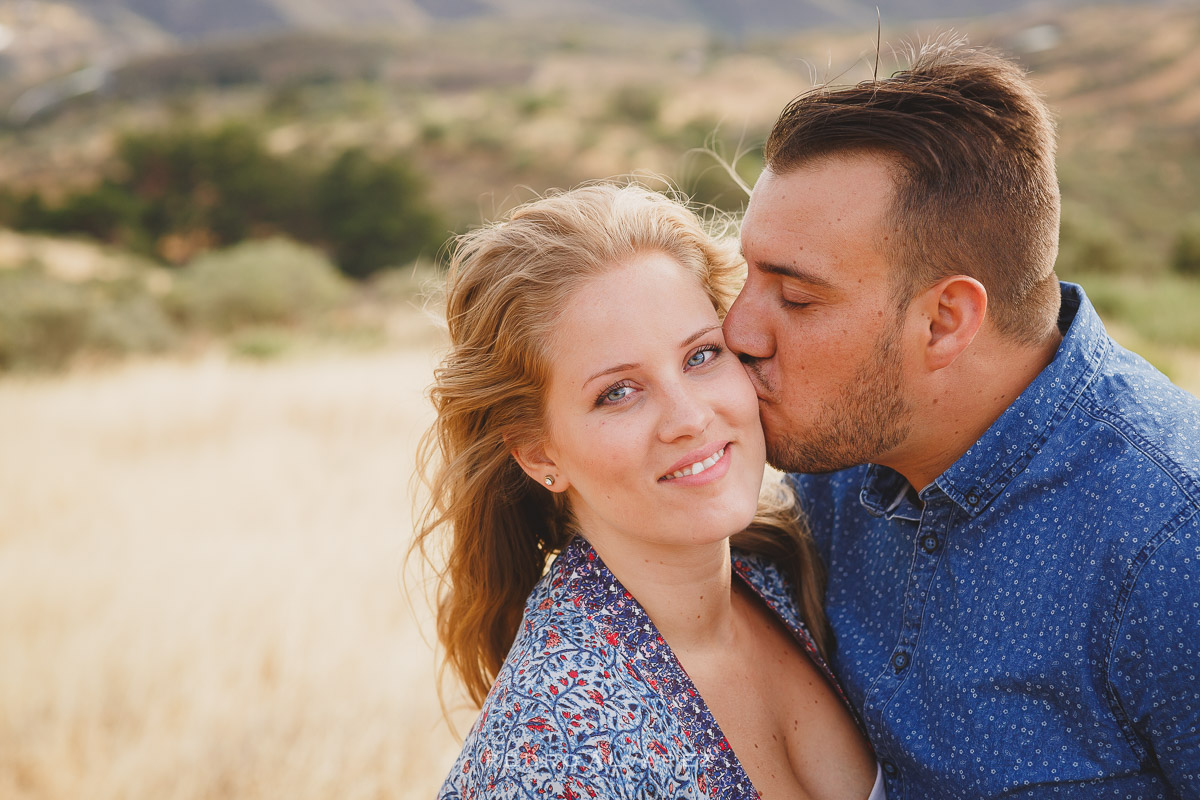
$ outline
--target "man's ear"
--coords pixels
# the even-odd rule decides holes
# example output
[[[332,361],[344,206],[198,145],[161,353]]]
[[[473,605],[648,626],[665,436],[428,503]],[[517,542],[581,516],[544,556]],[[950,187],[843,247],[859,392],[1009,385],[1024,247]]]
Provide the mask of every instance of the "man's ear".
[[[547,453],[544,443],[520,445],[513,446],[509,441],[511,455],[527,475],[547,489],[553,492],[562,492],[568,488],[569,482],[561,473],[557,465]]]
[[[931,370],[939,370],[951,365],[969,346],[983,325],[987,307],[987,291],[978,280],[964,275],[954,275],[942,279],[917,297],[922,306],[922,320],[928,329],[922,331],[925,364]]]

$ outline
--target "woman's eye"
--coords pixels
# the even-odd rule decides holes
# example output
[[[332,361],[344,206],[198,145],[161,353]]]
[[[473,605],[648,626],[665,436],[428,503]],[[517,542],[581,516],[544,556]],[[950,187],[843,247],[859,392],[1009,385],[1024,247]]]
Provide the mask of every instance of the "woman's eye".
[[[699,366],[715,358],[719,351],[718,347],[714,345],[704,347],[696,351],[687,359],[686,364],[689,368]]]
[[[626,385],[616,385],[604,391],[597,400],[597,405],[618,403],[627,398],[633,392],[633,387]]]

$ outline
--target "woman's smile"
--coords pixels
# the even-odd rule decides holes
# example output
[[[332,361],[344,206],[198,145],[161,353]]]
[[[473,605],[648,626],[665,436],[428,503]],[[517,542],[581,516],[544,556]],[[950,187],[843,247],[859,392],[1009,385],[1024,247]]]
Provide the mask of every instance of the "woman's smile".
[[[693,486],[712,482],[720,478],[728,471],[729,461],[728,456],[729,442],[719,443],[716,451],[707,456],[703,456],[703,451],[691,453],[683,458],[664,475],[659,478],[659,482],[670,482],[682,486]],[[711,446],[703,449],[711,451]]]

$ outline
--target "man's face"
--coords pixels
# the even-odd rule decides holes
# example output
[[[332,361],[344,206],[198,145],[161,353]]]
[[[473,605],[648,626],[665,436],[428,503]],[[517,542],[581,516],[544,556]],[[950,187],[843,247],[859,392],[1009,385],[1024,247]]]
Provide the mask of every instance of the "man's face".
[[[881,250],[887,236],[894,235],[885,218],[895,190],[888,161],[871,155],[825,160],[782,175],[767,171],[757,181],[742,227],[741,240],[748,267],[748,280],[723,324],[727,344],[742,357],[758,394],[769,462],[788,472],[828,472],[867,462],[886,463],[908,436],[913,408],[907,396],[905,331],[906,316],[893,291],[892,268]]]

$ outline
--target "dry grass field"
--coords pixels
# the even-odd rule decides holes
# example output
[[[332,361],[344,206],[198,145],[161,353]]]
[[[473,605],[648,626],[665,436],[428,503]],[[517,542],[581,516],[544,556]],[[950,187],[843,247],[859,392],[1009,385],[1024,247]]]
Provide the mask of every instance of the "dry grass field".
[[[427,348],[257,366],[214,358],[190,364],[156,363],[32,382],[0,381],[0,796],[9,800],[265,798],[399,798],[432,796],[458,750],[435,699],[428,613],[420,603],[411,611],[402,586],[403,556],[411,533],[409,487],[415,441],[430,417],[423,396],[433,357]]]
[[[189,363],[157,362],[38,380],[7,378],[0,382],[0,793],[5,800],[276,800],[376,800],[432,797],[458,749],[436,701],[429,615],[423,603],[408,604],[403,587],[404,554],[411,534],[409,483],[415,442],[431,416],[423,396],[433,361],[429,334],[412,329],[419,344],[382,353],[314,357],[262,366],[213,357]],[[1199,360],[1192,358],[1184,375],[1192,392],[1200,388]],[[473,715],[459,712],[455,724],[464,731]]]

